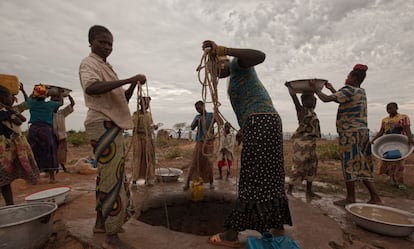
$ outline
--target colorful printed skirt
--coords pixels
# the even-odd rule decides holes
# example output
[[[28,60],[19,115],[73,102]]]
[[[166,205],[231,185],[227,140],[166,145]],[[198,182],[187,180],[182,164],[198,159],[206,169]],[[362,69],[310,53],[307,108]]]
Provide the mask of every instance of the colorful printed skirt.
[[[294,138],[293,141],[293,156],[292,160],[293,160],[292,170],[290,175],[290,179],[292,184],[300,184],[304,180],[311,182],[313,181],[316,175],[317,171],[318,159],[316,151],[316,139],[312,139]]]
[[[373,163],[372,158],[371,145],[369,139],[369,129],[365,129],[358,132],[351,132],[339,133],[339,148],[341,156],[342,164],[343,176],[346,181],[354,181],[358,180],[369,181],[373,181]]]
[[[95,157],[97,162],[98,174],[96,182],[96,210],[101,211],[105,222],[105,229],[107,234],[115,234],[119,232],[123,224],[132,216],[134,209],[130,197],[129,188],[126,180],[125,169],[125,164],[124,137],[121,129],[112,122],[107,121],[103,122],[98,122],[86,125],[86,132],[91,142],[94,152]]]
[[[258,115],[251,115],[243,128],[243,146],[241,154],[241,161],[240,178],[238,194],[239,194],[236,205],[226,220],[224,224],[226,228],[241,231],[248,229],[255,230],[261,232],[269,231],[271,228],[282,229],[284,224],[292,225],[291,216],[285,191],[285,179],[283,149],[282,122],[278,114],[262,114]]]
[[[397,161],[381,161],[381,164],[379,173],[381,174],[385,174],[388,176],[398,184],[404,184],[404,170],[405,172],[404,160],[401,160]]]
[[[0,134],[0,186],[11,184],[15,179],[23,179],[32,184],[36,184],[39,178],[39,170],[37,166],[35,158],[33,154],[30,146],[27,141],[26,137],[20,135],[12,136],[10,139]]]

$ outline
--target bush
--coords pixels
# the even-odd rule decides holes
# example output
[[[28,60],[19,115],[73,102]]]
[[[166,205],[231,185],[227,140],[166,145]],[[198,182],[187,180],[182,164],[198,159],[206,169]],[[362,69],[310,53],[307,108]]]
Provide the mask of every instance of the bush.
[[[318,147],[317,145],[317,150],[318,158],[321,159],[326,159],[341,160],[340,155],[338,143],[335,139],[334,141],[322,144],[321,143]]]
[[[88,143],[88,139],[86,133],[83,131],[76,132],[71,130],[67,134],[67,141],[73,145],[73,146],[78,147],[80,146]]]
[[[168,151],[166,155],[166,159],[170,159],[168,160],[174,159],[180,156],[181,156],[181,150],[177,147],[175,146],[173,147],[169,150]]]

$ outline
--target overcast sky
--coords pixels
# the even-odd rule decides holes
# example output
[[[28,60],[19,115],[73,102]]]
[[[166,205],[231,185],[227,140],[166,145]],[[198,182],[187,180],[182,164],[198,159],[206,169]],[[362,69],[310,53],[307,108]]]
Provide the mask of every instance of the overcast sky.
[[[266,60],[256,67],[259,77],[268,90],[275,106],[282,118],[284,132],[292,132],[298,127],[295,109],[284,83],[291,80],[310,78],[328,79],[337,90],[343,86],[345,78],[355,63],[368,64],[367,77],[362,86],[367,92],[368,102],[369,128],[374,131],[379,130],[381,119],[386,116],[385,105],[393,100],[399,104],[399,112],[407,114],[414,120],[414,0],[268,0],[239,0],[235,1],[213,0],[165,0],[95,1],[73,0],[69,1],[57,0],[28,1],[23,0],[1,0],[0,5],[1,40],[0,53],[0,73],[17,75],[29,93],[38,82],[71,88],[76,104],[74,113],[67,118],[67,129],[84,130],[83,122],[87,113],[78,76],[79,62],[90,53],[87,35],[89,27],[95,24],[103,25],[110,29],[114,37],[113,52],[108,59],[121,79],[140,73],[147,75],[149,94],[152,98],[152,110],[154,121],[164,123],[163,128],[172,128],[174,124],[184,122],[190,124],[195,114],[194,103],[201,98],[201,88],[195,70],[202,56],[201,45],[203,40],[210,39],[223,46],[259,49],[266,53]],[[323,133],[336,133],[335,124],[337,104],[318,101],[317,111]],[[238,127],[226,91],[226,81],[220,81],[219,92],[220,110],[233,125]],[[131,111],[136,110],[136,93],[130,103]]]

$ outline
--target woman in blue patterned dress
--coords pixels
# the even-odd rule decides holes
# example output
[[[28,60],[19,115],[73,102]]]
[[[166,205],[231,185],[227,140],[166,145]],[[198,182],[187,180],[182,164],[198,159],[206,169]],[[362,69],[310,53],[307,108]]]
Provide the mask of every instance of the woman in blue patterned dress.
[[[368,68],[366,65],[356,64],[348,75],[344,87],[336,91],[330,83],[326,83],[326,87],[333,93],[330,95],[326,95],[319,90],[315,91],[319,98],[324,102],[329,102],[333,101],[339,103],[336,125],[339,138],[339,147],[341,155],[343,175],[346,182],[347,195],[345,199],[333,202],[335,205],[344,206],[348,204],[356,202],[355,189],[355,181],[362,181],[370,193],[370,199],[367,203],[378,204],[383,204],[376,190],[373,175],[373,165],[371,149],[371,145],[369,139],[369,132],[367,122],[367,100],[365,90],[360,87],[366,76],[366,72]]]
[[[257,76],[254,66],[263,62],[266,54],[258,50],[229,48],[218,46],[212,41],[204,41],[202,48],[211,48],[210,53],[221,58],[213,65],[206,65],[217,70],[217,77],[222,78],[230,76],[228,92],[233,109],[237,117],[239,125],[243,135],[243,148],[241,154],[241,165],[238,195],[236,206],[225,221],[226,231],[209,237],[208,242],[215,245],[222,245],[230,247],[239,247],[241,243],[237,240],[238,232],[248,229],[256,230],[260,232],[270,231],[279,234],[283,232],[283,225],[287,224],[292,225],[288,201],[284,187],[285,179],[283,151],[282,122],[267,91]],[[223,56],[231,56],[234,58],[231,62]]]

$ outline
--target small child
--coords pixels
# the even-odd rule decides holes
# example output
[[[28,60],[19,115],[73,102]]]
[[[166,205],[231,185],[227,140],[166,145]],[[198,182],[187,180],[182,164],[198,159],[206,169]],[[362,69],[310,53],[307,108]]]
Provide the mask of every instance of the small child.
[[[0,161],[2,162],[0,165],[0,185],[2,194],[5,201],[6,205],[14,205],[11,183],[16,179],[21,178],[33,184],[37,183],[39,176],[39,172],[31,149],[25,137],[21,135],[20,126],[26,119],[21,115],[12,109],[12,106],[14,97],[7,88],[0,86]]]
[[[302,105],[299,101],[293,89],[289,86],[289,91],[296,108],[299,126],[292,137],[293,143],[293,162],[292,171],[290,175],[290,181],[288,189],[288,194],[292,194],[292,190],[295,182],[306,180],[306,196],[310,198],[317,198],[320,197],[312,191],[312,183],[317,171],[318,159],[316,151],[316,139],[321,137],[319,121],[317,116],[314,110],[316,106],[316,99],[313,92],[309,93],[303,93],[301,96]]]
[[[218,165],[219,175],[220,176],[215,179],[219,180],[223,179],[222,174],[222,168],[227,166],[227,170],[226,179],[227,181],[230,175],[230,167],[232,166],[233,156],[233,152],[234,136],[232,132],[231,134],[231,126],[229,122],[226,122],[224,128],[224,132],[221,138],[220,139],[220,146],[218,158]]]

